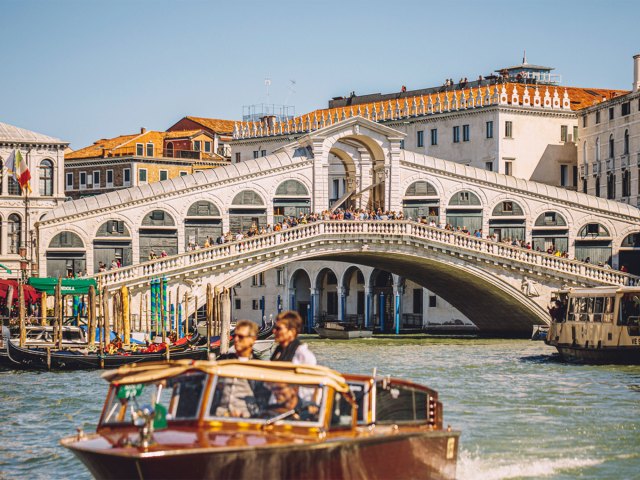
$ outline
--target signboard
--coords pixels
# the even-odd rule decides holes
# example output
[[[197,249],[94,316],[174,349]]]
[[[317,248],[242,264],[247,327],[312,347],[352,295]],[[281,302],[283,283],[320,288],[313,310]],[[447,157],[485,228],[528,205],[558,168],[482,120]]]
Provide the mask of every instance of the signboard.
[[[96,290],[96,294],[98,294],[97,283],[95,279],[91,278],[62,278],[62,295],[87,295],[92,284]],[[28,284],[32,286],[38,291],[47,293],[49,295],[54,295],[58,279],[51,277],[46,277],[42,278],[38,277],[32,277],[28,279]]]

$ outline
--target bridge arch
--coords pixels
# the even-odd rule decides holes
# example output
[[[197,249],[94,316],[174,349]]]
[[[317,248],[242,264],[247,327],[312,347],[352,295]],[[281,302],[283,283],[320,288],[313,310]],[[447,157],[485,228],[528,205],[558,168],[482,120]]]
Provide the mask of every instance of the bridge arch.
[[[344,321],[356,321],[360,324],[364,324],[365,297],[366,281],[363,269],[356,265],[349,265],[342,273],[338,282],[339,286],[338,290],[340,303],[340,312],[339,310],[340,319]]]
[[[338,320],[338,277],[333,269],[329,267],[323,267],[318,271],[313,280],[313,288],[315,292],[316,301],[312,307],[313,312],[316,317],[322,316],[328,319]]]

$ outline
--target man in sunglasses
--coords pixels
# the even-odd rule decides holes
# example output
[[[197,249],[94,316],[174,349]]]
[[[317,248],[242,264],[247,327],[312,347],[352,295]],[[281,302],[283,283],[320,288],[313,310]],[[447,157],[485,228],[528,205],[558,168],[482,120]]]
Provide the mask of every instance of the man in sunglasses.
[[[234,333],[234,346],[235,352],[222,355],[217,360],[235,359],[244,360],[254,359],[253,348],[257,337],[258,325],[250,320],[239,320],[236,325]]]
[[[276,323],[273,329],[275,341],[278,345],[270,360],[281,361],[289,361],[295,364],[305,364],[316,365],[317,363],[315,356],[309,349],[307,344],[301,343],[297,337],[302,329],[303,322],[297,311],[288,310],[280,313],[276,318]]]

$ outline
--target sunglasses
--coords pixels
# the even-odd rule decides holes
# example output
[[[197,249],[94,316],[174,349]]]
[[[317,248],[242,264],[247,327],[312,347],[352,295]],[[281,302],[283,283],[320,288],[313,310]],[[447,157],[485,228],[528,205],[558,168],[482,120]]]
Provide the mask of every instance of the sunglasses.
[[[250,335],[234,334],[234,338],[241,340],[245,338],[253,338],[254,336],[255,335]]]

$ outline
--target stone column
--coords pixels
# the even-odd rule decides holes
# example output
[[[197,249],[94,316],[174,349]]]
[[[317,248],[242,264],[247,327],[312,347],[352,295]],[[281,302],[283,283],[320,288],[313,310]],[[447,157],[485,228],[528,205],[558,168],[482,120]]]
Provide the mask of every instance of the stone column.
[[[312,171],[313,190],[312,197],[312,206],[311,210],[315,212],[320,212],[329,208],[328,176],[329,164],[328,157],[329,153],[325,148],[323,140],[314,140],[312,148],[314,157]]]
[[[388,159],[385,160],[385,209],[397,212],[401,210],[401,201],[400,184],[401,180],[400,161],[401,152],[400,145],[400,138],[389,138],[389,145]]]
[[[373,167],[371,156],[367,149],[361,148],[357,150],[360,156],[360,160],[357,165],[357,174],[358,184],[356,189],[356,193],[360,192],[366,189],[374,183],[373,180],[374,174],[372,169]],[[357,200],[357,206],[360,208],[364,208],[368,205],[371,194],[371,190],[366,190]]]

